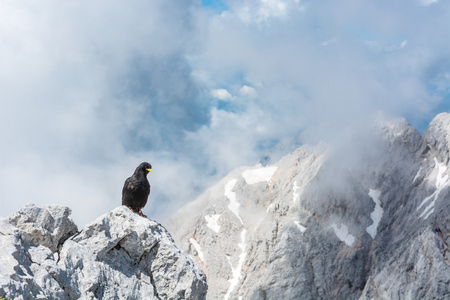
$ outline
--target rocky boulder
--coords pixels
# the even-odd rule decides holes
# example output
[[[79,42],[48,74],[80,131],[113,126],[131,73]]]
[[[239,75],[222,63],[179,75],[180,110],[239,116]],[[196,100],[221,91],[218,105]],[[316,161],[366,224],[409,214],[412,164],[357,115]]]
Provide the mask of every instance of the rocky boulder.
[[[9,299],[205,299],[207,288],[205,275],[186,254],[179,250],[168,231],[158,223],[135,214],[125,207],[119,207],[103,215],[79,232],[75,224],[68,218],[71,212],[69,208],[56,205],[37,207],[31,204],[11,216],[0,220],[0,296]]]

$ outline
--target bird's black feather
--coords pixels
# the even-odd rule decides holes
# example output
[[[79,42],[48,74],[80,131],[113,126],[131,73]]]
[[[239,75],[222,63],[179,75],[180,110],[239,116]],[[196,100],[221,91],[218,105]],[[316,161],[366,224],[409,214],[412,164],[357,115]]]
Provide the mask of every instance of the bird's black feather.
[[[131,177],[127,178],[124,184],[122,192],[122,205],[128,206],[132,211],[138,212],[146,205],[150,191],[150,185],[146,176],[153,167],[148,163],[143,161],[136,169],[134,173]]]

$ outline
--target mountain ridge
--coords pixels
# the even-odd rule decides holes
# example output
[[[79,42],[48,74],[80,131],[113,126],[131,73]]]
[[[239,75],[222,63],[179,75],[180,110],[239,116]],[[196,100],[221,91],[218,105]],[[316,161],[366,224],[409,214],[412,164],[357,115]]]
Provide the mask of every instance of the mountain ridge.
[[[423,136],[403,119],[388,120],[377,123],[368,135],[357,134],[339,147],[323,143],[313,146],[305,145],[280,159],[277,163],[267,166],[243,167],[231,172],[223,179],[181,210],[166,224],[179,245],[197,261],[208,276],[209,291],[206,299],[275,299],[281,295],[286,299],[412,299],[425,298],[450,299],[449,245],[450,238],[448,198],[450,194],[449,172],[450,114],[440,114],[430,124]],[[248,183],[245,172],[266,173],[268,168],[275,169],[271,177]]]

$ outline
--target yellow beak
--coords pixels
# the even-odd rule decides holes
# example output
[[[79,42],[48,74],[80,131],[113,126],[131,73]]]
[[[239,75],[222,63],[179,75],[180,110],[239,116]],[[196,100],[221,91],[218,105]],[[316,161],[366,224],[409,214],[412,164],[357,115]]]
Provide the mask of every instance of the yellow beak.
[[[147,169],[147,171],[152,172],[152,169]]]

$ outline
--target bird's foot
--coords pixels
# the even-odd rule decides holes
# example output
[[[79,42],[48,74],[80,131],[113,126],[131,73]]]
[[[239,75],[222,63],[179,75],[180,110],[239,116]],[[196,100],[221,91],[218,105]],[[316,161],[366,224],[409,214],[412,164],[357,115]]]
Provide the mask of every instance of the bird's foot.
[[[140,208],[139,211],[136,211],[131,208],[131,207],[124,205],[128,208],[132,211],[132,212],[137,213],[143,217],[147,217],[142,211]]]
[[[147,216],[143,213],[141,209],[140,208],[138,213],[142,216],[146,218]]]

